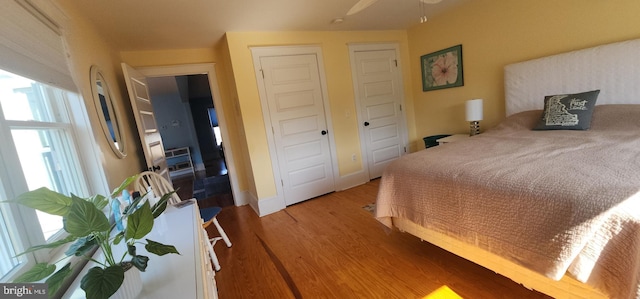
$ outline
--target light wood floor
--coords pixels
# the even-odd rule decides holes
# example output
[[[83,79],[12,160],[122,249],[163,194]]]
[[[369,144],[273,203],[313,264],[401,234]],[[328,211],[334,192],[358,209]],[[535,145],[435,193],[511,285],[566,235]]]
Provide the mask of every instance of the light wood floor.
[[[221,299],[232,298],[419,298],[437,294],[444,286],[462,298],[549,298],[539,293],[533,292],[503,277],[405,233],[386,230],[362,207],[375,201],[379,181],[374,181],[348,190],[330,194],[288,207],[284,210],[261,218],[248,206],[224,208],[218,219],[233,243],[233,248],[226,248],[222,242],[216,245],[215,249],[222,267],[216,276],[219,295]]]

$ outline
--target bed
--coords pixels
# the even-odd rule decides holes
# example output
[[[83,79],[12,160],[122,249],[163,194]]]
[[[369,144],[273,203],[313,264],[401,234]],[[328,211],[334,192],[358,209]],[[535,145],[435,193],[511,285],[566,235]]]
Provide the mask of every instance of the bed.
[[[547,57],[505,66],[506,119],[497,126],[479,135],[407,155],[389,165],[382,176],[376,207],[376,218],[387,227],[395,227],[496,272],[528,287],[557,298],[640,298],[640,82],[640,40],[632,40]],[[588,130],[530,130],[540,122],[544,97],[593,90],[600,90]]]

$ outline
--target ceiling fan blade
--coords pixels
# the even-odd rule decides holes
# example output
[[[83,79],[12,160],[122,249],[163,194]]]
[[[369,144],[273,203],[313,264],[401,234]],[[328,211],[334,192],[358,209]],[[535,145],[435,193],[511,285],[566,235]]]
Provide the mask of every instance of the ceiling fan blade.
[[[365,9],[373,4],[379,0],[359,0],[346,14],[347,16],[355,14]]]

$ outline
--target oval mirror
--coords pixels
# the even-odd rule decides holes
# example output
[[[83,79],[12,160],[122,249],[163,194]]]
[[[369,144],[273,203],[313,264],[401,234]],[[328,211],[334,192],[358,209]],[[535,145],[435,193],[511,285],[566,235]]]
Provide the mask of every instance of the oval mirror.
[[[119,116],[116,104],[113,101],[109,87],[100,69],[95,65],[91,67],[91,84],[94,101],[98,116],[100,120],[103,131],[111,148],[118,158],[123,158],[126,156],[124,135],[119,122]]]

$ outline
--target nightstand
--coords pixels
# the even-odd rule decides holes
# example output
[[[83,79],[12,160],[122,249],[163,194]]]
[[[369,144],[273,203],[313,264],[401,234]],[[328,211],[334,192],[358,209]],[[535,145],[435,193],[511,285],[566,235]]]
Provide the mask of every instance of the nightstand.
[[[470,136],[467,134],[457,134],[442,138],[436,140],[438,144],[438,145],[442,145],[442,144],[454,142],[459,140],[468,138]]]

